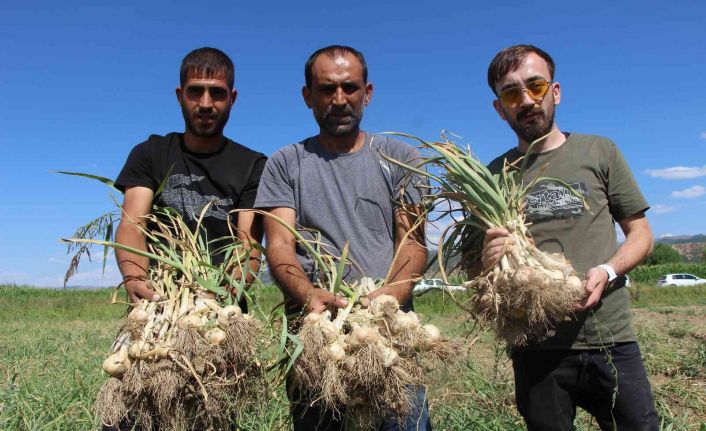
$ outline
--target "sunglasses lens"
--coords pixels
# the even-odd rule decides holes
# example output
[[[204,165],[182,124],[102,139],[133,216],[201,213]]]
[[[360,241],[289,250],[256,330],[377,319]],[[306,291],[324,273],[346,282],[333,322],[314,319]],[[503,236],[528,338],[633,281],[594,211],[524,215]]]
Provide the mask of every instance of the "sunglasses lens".
[[[542,79],[542,80],[531,81],[526,84],[527,90],[530,96],[535,100],[543,98],[549,88],[550,83]]]
[[[521,103],[523,91],[521,87],[517,86],[515,87],[507,88],[501,92],[499,98],[503,104],[509,107],[514,107]]]
[[[506,106],[513,108],[521,104],[523,97],[523,92],[526,90],[530,98],[538,102],[545,96],[551,84],[551,83],[543,79],[540,79],[532,81],[526,83],[524,88],[520,86],[513,86],[502,91],[499,96],[500,101]]]

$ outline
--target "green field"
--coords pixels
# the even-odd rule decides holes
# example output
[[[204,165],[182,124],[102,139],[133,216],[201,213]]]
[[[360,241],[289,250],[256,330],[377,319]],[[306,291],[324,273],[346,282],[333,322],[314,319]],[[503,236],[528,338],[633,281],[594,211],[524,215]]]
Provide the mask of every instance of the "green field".
[[[110,304],[111,291],[78,291],[37,289],[3,286],[0,290],[0,430],[88,430],[98,428],[90,408],[96,391],[106,378],[99,368],[114,338],[123,306]],[[706,430],[706,287],[655,288],[644,283],[631,288],[634,298],[635,325],[655,395],[664,430]],[[430,371],[430,404],[433,423],[436,430],[520,430],[524,426],[513,404],[513,389],[511,368],[501,345],[492,341],[489,335],[478,331],[448,298],[436,293],[429,293],[415,300],[417,311],[426,319],[434,322],[451,338],[462,342],[458,361]],[[284,393],[281,389],[240,425],[246,429],[289,429]],[[258,293],[261,308],[270,308],[280,299],[277,290],[269,286]],[[575,425],[578,430],[598,429],[586,414],[580,412]]]

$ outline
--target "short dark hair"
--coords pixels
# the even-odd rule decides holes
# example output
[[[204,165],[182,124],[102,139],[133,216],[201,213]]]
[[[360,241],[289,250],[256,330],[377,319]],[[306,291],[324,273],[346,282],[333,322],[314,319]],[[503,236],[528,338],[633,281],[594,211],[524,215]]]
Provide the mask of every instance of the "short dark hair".
[[[309,57],[305,64],[305,80],[307,88],[311,88],[312,80],[312,72],[313,64],[320,55],[324,54],[332,58],[349,53],[355,56],[359,61],[363,69],[363,79],[366,84],[367,82],[368,69],[366,61],[362,53],[349,46],[341,45],[331,45],[317,50]]]
[[[182,61],[180,71],[180,85],[183,86],[190,75],[209,78],[220,77],[224,77],[228,86],[232,91],[234,84],[234,66],[232,61],[225,53],[218,49],[209,47],[202,47],[189,52]]]
[[[506,74],[519,68],[525,60],[528,55],[532,53],[536,54],[546,61],[550,75],[550,80],[554,79],[555,63],[549,54],[541,49],[532,45],[515,45],[504,49],[499,52],[490,63],[488,70],[488,85],[495,94],[495,84]]]

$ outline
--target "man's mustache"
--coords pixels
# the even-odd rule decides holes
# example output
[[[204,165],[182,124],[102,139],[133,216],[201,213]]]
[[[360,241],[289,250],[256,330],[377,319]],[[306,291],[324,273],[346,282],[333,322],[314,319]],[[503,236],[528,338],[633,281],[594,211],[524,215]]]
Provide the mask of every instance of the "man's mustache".
[[[325,112],[325,116],[327,117],[331,115],[345,115],[352,116],[354,113],[353,108],[349,106],[347,106],[343,108],[336,108],[329,106]]]
[[[542,116],[544,116],[544,111],[540,108],[530,107],[522,109],[518,112],[517,116],[516,116],[518,120],[521,120],[531,115],[538,114]]]

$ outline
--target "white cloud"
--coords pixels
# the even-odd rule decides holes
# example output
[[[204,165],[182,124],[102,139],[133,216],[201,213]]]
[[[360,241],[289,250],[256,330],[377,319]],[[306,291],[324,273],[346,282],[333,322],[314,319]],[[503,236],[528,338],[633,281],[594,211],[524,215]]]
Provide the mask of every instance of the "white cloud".
[[[659,204],[657,204],[651,207],[653,211],[657,214],[663,214],[670,213],[676,210],[676,206],[671,206]]]
[[[701,132],[700,137],[702,138],[700,139],[706,140],[706,132]]]
[[[685,198],[689,199],[698,197],[706,194],[706,189],[702,186],[693,186],[681,191],[674,191],[671,193],[671,197],[678,198]]]
[[[427,245],[429,249],[437,249],[441,234],[448,226],[451,222],[451,219],[445,218],[434,222],[427,223],[426,232],[426,239]]]
[[[706,165],[701,167],[684,167],[680,166],[661,169],[649,169],[644,172],[655,178],[661,178],[673,180],[678,179],[689,179],[704,176],[706,176]]]
[[[453,217],[457,220],[462,219],[462,214],[460,211],[461,205],[457,202],[446,199],[437,199],[434,203],[434,210],[428,216],[428,221],[426,229],[427,246],[431,249],[437,249],[441,234],[454,220],[446,213],[450,210],[453,210]],[[448,237],[448,232],[446,232]]]

